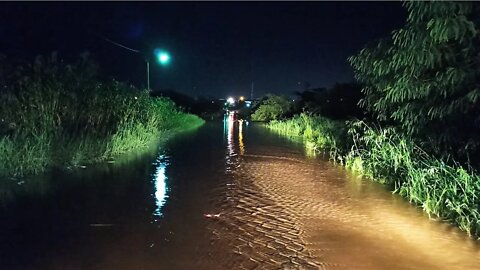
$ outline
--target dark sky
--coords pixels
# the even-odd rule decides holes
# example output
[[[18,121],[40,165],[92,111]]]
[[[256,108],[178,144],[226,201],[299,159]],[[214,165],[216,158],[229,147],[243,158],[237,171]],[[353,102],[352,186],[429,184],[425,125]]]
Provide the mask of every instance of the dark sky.
[[[58,51],[61,56],[68,59],[86,50],[90,51],[105,74],[140,86],[145,84],[145,65],[142,56],[112,45],[95,35],[100,34],[127,46],[144,51],[148,56],[153,56],[153,50],[157,47],[169,50],[172,55],[172,64],[165,68],[153,63],[151,70],[152,89],[173,88],[191,95],[210,95],[220,97],[228,95],[249,95],[251,82],[255,82],[255,96],[268,92],[277,93],[290,93],[298,89],[298,81],[308,81],[312,87],[330,86],[336,82],[353,81],[353,72],[345,59],[363,48],[366,43],[387,35],[393,30],[403,25],[406,14],[400,2],[170,2],[130,2],[18,3],[0,3],[0,52],[10,57],[26,57]]]

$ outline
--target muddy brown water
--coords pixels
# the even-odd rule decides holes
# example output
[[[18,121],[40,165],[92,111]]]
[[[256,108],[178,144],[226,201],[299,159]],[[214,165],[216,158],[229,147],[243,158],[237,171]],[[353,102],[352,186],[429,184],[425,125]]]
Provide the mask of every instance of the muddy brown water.
[[[312,157],[301,143],[278,136],[260,125],[228,121],[224,123],[209,123],[197,130],[179,135],[158,150],[131,159],[127,162],[70,170],[54,171],[47,175],[24,180],[2,179],[0,187],[0,269],[304,269],[480,269],[480,244],[447,223],[431,220],[419,209],[387,191],[383,186],[361,179],[319,157]]]

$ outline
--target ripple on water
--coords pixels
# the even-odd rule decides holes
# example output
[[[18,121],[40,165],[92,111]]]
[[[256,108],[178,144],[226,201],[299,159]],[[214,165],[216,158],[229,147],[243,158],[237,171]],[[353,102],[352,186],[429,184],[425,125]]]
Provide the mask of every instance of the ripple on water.
[[[391,269],[476,269],[479,259],[478,246],[467,248],[468,239],[443,236],[445,224],[430,221],[421,215],[418,210],[402,200],[400,202],[382,188],[375,188],[375,184],[361,181],[360,185],[374,185],[372,187],[353,189],[347,181],[357,181],[351,178],[342,170],[322,161],[309,162],[299,159],[270,156],[246,155],[239,161],[241,165],[234,173],[235,186],[242,187],[233,191],[231,196],[237,198],[231,205],[221,205],[222,209],[227,209],[225,217],[230,227],[239,226],[246,233],[231,235],[231,238],[240,238],[238,253],[247,258],[253,258],[260,266],[265,262],[275,267],[289,269],[302,269],[306,267],[332,269],[383,269],[387,267]],[[259,250],[266,247],[271,251],[265,254]]]
[[[319,269],[323,267],[305,248],[305,243],[301,237],[301,230],[296,219],[289,209],[283,207],[263,193],[254,182],[255,178],[250,178],[243,174],[239,174],[242,170],[241,166],[231,175],[232,183],[225,186],[223,191],[229,199],[220,201],[216,208],[222,210],[220,217],[209,224],[209,228],[214,234],[219,236],[216,240],[219,246],[229,246],[235,255],[225,262],[224,266],[233,269]]]

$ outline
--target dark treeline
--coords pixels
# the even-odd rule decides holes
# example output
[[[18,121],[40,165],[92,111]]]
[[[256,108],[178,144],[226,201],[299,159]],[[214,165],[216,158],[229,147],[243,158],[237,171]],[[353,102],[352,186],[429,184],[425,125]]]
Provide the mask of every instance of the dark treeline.
[[[295,92],[299,97],[295,105],[296,112],[300,111],[307,111],[316,114],[320,114],[333,119],[342,119],[357,118],[361,119],[365,116],[365,112],[357,104],[363,96],[362,89],[362,85],[353,82],[351,83],[338,83],[330,88],[319,88],[311,89],[301,92]]]
[[[368,116],[366,111],[358,106],[359,101],[364,97],[362,90],[362,85],[354,82],[349,83],[337,83],[330,88],[308,88],[302,91],[297,91],[293,93],[298,97],[292,100],[286,95],[278,95],[268,94],[261,98],[258,103],[253,109],[252,119],[255,121],[268,121],[289,118],[299,113],[306,112],[314,114],[319,114],[337,120],[343,120],[355,118],[362,119]]]
[[[167,97],[173,101],[186,112],[194,114],[200,116],[205,119],[218,119],[222,118],[224,113],[223,109],[224,103],[216,98],[200,96],[195,98],[191,96],[184,94],[179,91],[172,89],[167,89],[163,90],[153,90],[151,95],[155,97]]]

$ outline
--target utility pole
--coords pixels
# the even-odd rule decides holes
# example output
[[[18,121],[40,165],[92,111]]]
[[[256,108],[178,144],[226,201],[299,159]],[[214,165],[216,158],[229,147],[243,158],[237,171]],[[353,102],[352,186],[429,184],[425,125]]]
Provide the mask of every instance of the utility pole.
[[[147,89],[147,90],[151,91],[150,84],[150,61],[148,56],[143,52],[142,51],[131,48],[119,43],[109,39],[99,34],[94,34],[97,36],[110,43],[114,45],[130,51],[138,54],[142,54],[145,57],[146,65]],[[158,62],[162,65],[166,65],[170,62],[170,58],[171,58],[168,52],[164,51],[165,50],[156,49],[155,52],[154,52],[157,58]]]
[[[149,61],[146,57],[146,64],[147,80],[147,90],[150,91],[150,66]]]
[[[130,51],[139,54],[145,54],[139,50],[134,49],[109,39],[99,34],[95,34],[95,35],[100,37],[101,38],[105,41],[110,43],[114,45]],[[150,74],[149,61],[146,55],[143,56],[145,56],[147,77],[147,90],[150,90]]]
[[[252,100],[253,102],[254,94],[254,83],[252,80],[251,87],[250,100]]]

